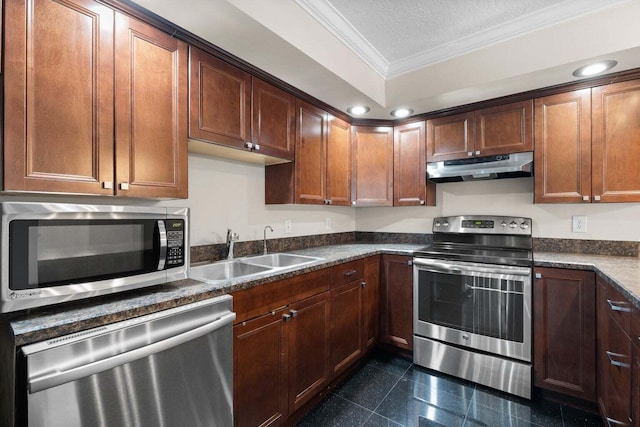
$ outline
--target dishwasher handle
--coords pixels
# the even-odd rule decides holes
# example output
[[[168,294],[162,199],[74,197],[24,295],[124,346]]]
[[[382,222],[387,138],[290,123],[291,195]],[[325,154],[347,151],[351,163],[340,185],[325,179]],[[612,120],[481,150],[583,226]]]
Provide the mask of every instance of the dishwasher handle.
[[[234,312],[229,312],[212,322],[206,324],[178,335],[123,353],[64,371],[55,372],[32,378],[28,382],[28,389],[31,394],[86,377],[144,358],[156,353],[160,352],[205,335],[213,331],[233,322],[237,316]]]

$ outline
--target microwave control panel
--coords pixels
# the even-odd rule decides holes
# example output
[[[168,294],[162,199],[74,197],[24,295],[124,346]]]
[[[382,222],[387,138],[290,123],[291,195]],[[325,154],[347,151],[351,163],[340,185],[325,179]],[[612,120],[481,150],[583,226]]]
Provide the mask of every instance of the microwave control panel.
[[[184,265],[184,253],[185,249],[184,238],[184,229],[185,227],[184,220],[166,220],[167,246],[167,255],[166,262],[167,268]]]

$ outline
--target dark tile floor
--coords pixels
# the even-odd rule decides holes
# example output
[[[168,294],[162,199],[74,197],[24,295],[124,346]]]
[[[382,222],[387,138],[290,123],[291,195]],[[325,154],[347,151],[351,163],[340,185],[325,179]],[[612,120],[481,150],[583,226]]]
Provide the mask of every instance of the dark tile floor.
[[[402,426],[411,427],[444,426],[448,427],[471,426],[593,427],[602,425],[600,417],[556,403],[538,400],[530,401],[501,393],[488,388],[419,367],[406,360],[392,356],[386,353],[378,352],[360,369],[332,393],[299,423],[297,427],[318,426],[360,426],[369,427],[390,426],[397,427]]]

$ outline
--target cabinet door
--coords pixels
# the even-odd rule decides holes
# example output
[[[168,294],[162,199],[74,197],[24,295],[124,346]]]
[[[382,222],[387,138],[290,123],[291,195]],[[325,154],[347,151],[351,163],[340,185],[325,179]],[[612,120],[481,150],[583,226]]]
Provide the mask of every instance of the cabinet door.
[[[519,152],[533,151],[533,100],[529,100],[515,103],[475,111],[475,133],[474,156],[486,156]]]
[[[330,325],[329,312],[329,291],[301,301],[291,305],[290,320],[286,324],[289,349],[289,406],[289,412],[293,413],[322,390],[328,383],[330,374],[329,357],[329,329]]]
[[[380,287],[379,283],[380,261],[380,256],[375,256],[365,259],[363,298],[363,334],[364,342],[363,347],[365,351],[374,347],[378,340],[379,321]]]
[[[456,159],[461,159],[473,156],[474,138],[474,112],[460,114],[433,119],[426,122],[427,154],[427,162],[433,162]]]
[[[640,80],[625,82],[597,87],[592,89],[592,192],[594,201],[611,202],[636,202],[640,201],[640,138]]]
[[[135,197],[155,197],[186,198],[188,190],[187,175],[187,92],[188,48],[186,44],[151,26],[121,14],[116,14],[116,69],[115,74],[116,128],[116,170],[117,194]]]
[[[63,2],[51,0],[18,1],[5,2],[4,55],[4,190],[98,194],[112,194],[114,143],[113,119],[114,111],[113,81],[114,77],[113,10],[91,0],[70,0]]]
[[[244,72],[196,48],[190,47],[189,107],[189,137],[195,139],[241,148],[245,148],[245,143],[251,139],[251,76]]]
[[[535,203],[557,203],[562,202],[573,203],[588,202],[591,198],[591,88],[582,90],[554,95],[535,100]]]
[[[257,151],[263,154],[294,161],[295,131],[295,114],[296,110],[295,97],[259,79],[254,77],[252,89],[252,142],[258,145]]]
[[[349,123],[335,117],[330,117],[328,124],[328,132],[326,162],[326,199],[333,205],[349,206],[351,203],[351,127]]]
[[[287,356],[288,348],[284,331],[283,310],[234,325],[234,368],[233,393],[235,426],[246,427],[274,425],[280,425],[287,416]]]
[[[593,272],[550,268],[536,268],[533,298],[534,363],[535,381],[536,386],[580,398],[587,401],[596,402],[596,298],[595,277]]]
[[[357,206],[393,206],[393,128],[386,127],[352,126],[352,190],[353,204]]]
[[[326,195],[325,186],[326,175],[325,170],[326,163],[325,159],[327,135],[327,113],[310,104],[297,100],[297,121],[295,159],[295,181],[296,203],[317,204],[324,204]]]
[[[363,279],[355,281],[331,290],[331,343],[330,347],[331,359],[331,370],[334,377],[362,356],[362,324],[363,313],[362,288]]]
[[[382,287],[381,294],[382,301],[381,320],[381,341],[406,350],[412,350],[413,346],[413,270],[411,257],[392,255],[383,255]]]
[[[425,121],[394,127],[394,206],[435,205],[435,184],[426,180],[426,156]]]

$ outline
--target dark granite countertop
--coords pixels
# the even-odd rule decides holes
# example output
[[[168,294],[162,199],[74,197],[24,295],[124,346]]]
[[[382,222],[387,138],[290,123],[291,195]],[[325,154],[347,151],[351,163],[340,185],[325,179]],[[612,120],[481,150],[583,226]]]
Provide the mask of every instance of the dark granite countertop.
[[[373,243],[374,244],[348,244],[318,247],[294,251],[290,253],[320,257],[324,259],[296,268],[283,269],[253,276],[249,279],[243,278],[222,281],[211,284],[189,279],[124,293],[35,310],[11,319],[10,325],[14,335],[15,345],[19,346],[81,331],[163,310],[270,282],[317,270],[353,260],[381,253],[407,255],[412,255],[413,251],[425,245]]]

